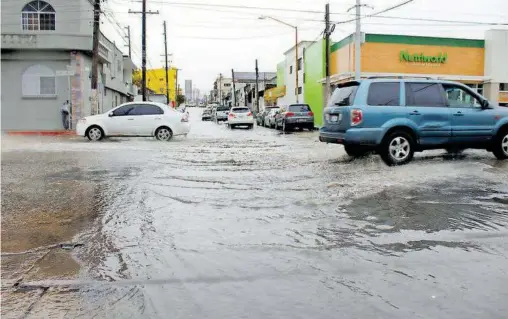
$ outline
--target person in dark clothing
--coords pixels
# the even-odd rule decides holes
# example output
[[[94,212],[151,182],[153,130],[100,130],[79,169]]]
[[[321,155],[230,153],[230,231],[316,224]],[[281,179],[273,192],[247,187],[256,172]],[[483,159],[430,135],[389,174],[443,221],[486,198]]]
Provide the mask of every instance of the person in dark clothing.
[[[65,130],[68,130],[69,128],[69,120],[70,112],[69,105],[69,101],[67,100],[68,101],[64,102],[61,108],[62,123]]]

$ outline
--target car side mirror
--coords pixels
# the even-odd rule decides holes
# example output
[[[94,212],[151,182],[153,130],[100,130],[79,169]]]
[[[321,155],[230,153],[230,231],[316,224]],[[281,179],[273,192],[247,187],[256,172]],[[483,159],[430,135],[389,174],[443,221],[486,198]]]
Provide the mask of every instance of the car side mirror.
[[[109,112],[108,116],[111,117],[115,116],[114,115],[114,113],[113,112]]]
[[[481,101],[481,107],[482,109],[486,109],[490,108],[490,104],[488,100],[486,99],[485,99]]]

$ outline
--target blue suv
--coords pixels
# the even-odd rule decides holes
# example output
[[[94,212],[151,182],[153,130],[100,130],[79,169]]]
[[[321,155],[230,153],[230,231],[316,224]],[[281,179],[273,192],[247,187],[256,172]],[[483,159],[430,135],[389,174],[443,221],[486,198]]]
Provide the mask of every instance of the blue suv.
[[[343,144],[348,155],[355,157],[363,156],[371,152],[377,152],[387,165],[401,165],[411,161],[415,152],[443,148],[451,152],[459,152],[467,148],[485,149],[492,152],[499,160],[508,159],[508,109],[491,105],[488,100],[463,84],[448,81],[413,79],[384,79],[378,78],[342,83],[332,94],[329,105],[324,111],[325,121],[319,136],[320,142]]]

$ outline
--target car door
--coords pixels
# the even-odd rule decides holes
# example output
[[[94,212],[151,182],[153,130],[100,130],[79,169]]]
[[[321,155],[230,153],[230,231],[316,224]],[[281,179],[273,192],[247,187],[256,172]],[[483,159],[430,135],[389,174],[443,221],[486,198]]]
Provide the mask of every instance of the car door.
[[[451,139],[451,114],[444,97],[443,89],[440,83],[434,82],[415,82],[415,83],[405,83],[405,90],[407,117],[411,121],[416,125],[420,144],[425,145],[442,145],[450,143]]]
[[[452,143],[483,142],[488,141],[492,136],[495,124],[495,116],[492,109],[482,109],[480,98],[474,92],[459,85],[445,83],[443,86],[451,113],[452,135]]]
[[[163,120],[164,111],[159,106],[152,104],[147,103],[145,104],[137,104],[131,112],[131,114],[135,117],[133,129],[133,135],[144,136],[150,136],[154,132],[156,128],[160,126]]]
[[[107,122],[107,127],[108,135],[115,135],[119,136],[124,135],[130,135],[130,131],[131,131],[134,124],[134,117],[130,113],[135,108],[135,104],[127,104],[119,107],[111,111],[108,118],[105,122]]]

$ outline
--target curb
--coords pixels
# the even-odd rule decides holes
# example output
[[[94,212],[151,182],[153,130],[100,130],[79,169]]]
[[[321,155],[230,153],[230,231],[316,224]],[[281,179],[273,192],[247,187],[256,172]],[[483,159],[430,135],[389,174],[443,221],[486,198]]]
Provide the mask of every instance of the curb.
[[[7,135],[30,136],[76,136],[76,135],[75,131],[65,131],[61,130],[63,131],[6,131]]]

